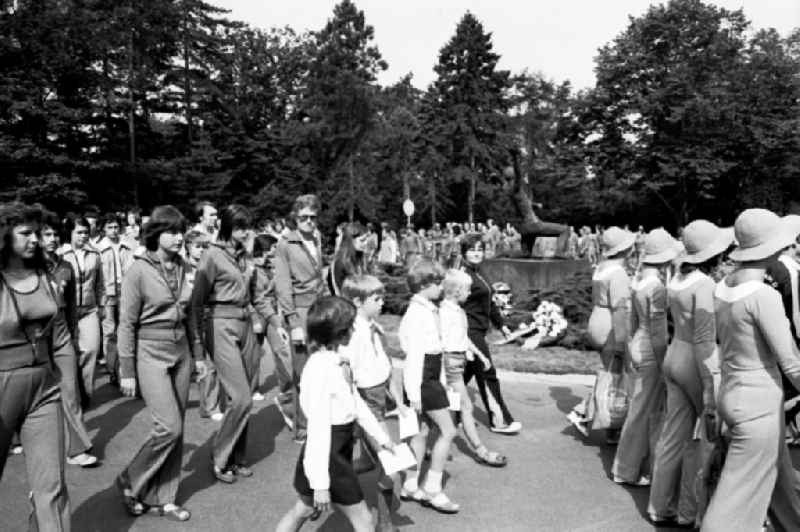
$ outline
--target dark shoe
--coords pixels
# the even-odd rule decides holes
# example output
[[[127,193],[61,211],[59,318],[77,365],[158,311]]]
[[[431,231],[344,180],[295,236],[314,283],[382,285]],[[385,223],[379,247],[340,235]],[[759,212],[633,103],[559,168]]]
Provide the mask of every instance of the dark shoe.
[[[253,471],[247,467],[243,465],[234,465],[229,468],[230,472],[231,470],[236,476],[241,477],[248,478],[253,476]]]
[[[123,500],[123,504],[128,514],[134,517],[138,517],[144,514],[149,509],[146,505],[131,495],[131,488],[128,482],[119,476],[115,480],[115,485]]]
[[[236,482],[236,475],[231,468],[221,469],[217,466],[213,466],[213,473],[216,479],[224,483],[231,484]]]

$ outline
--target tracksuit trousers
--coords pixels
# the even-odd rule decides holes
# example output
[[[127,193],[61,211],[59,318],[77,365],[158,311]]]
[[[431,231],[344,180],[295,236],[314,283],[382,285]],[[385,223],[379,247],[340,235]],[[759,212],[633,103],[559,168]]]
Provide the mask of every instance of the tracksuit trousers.
[[[24,449],[28,480],[32,492],[33,514],[30,519],[31,529],[41,532],[70,532],[70,509],[64,472],[65,466],[64,441],[64,421],[57,378],[49,364],[0,372],[0,479],[2,474],[14,433],[18,432]]]
[[[184,331],[174,333],[173,338],[149,339],[137,338],[137,377],[142,396],[151,414],[153,425],[149,436],[121,476],[131,487],[133,494],[146,504],[152,506],[174,503],[180,480],[183,450],[183,429],[193,363],[188,342]],[[160,331],[164,334],[171,331]]]
[[[247,434],[247,429],[252,408],[252,374],[255,357],[260,350],[256,350],[256,341],[250,321],[245,315],[241,318],[211,317],[206,318],[206,350],[212,357],[226,402],[224,416],[213,442],[212,458],[215,466],[223,470],[232,465],[245,465]]]
[[[59,374],[60,391],[66,429],[66,436],[67,456],[72,457],[91,450],[92,442],[84,422],[77,374],[78,370],[77,356],[73,355],[54,355],[54,361]]]

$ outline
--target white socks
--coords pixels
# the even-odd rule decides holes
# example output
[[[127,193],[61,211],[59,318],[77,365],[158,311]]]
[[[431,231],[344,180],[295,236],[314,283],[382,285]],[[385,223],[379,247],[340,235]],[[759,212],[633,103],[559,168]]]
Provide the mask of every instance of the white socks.
[[[405,480],[403,484],[403,489],[411,493],[415,492],[419,489],[417,471],[409,471]]]
[[[438,493],[442,491],[442,482],[443,472],[440,471],[428,470],[425,481],[425,491],[429,493]]]

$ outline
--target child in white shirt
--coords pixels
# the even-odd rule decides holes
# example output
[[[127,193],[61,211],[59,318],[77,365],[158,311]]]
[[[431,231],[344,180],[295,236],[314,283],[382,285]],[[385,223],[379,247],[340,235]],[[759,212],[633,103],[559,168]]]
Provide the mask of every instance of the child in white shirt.
[[[295,471],[294,486],[299,495],[299,500],[281,520],[277,527],[278,532],[297,531],[308,518],[329,509],[331,503],[347,517],[356,531],[365,532],[373,530],[372,516],[365,502],[357,475],[353,468],[352,455],[355,442],[354,427],[356,421],[383,449],[394,451],[391,441],[381,426],[355,389],[348,361],[337,353],[338,347],[349,342],[356,313],[355,305],[343,298],[332,296],[319,298],[309,309],[307,324],[307,335],[312,352],[301,376],[299,401],[308,421],[307,439],[302,449]]]
[[[443,357],[439,326],[438,308],[434,302],[441,297],[441,283],[444,272],[440,265],[424,258],[412,266],[407,277],[408,286],[414,294],[402,319],[398,333],[401,346],[406,355],[404,371],[404,389],[412,408],[422,415],[420,421],[420,431],[410,442],[417,461],[417,471],[409,471],[400,494],[402,499],[415,501],[444,513],[458,513],[460,506],[454,503],[444,494],[442,486],[443,469],[456,431],[449,409],[449,402],[444,384]],[[431,460],[424,487],[419,486],[418,476],[425,451],[431,423],[439,428],[439,435],[432,449]]]
[[[354,275],[346,278],[341,287],[341,294],[356,306],[357,312],[354,323],[353,333],[348,344],[341,347],[339,353],[349,359],[357,391],[383,428],[388,432],[385,422],[386,413],[397,406],[397,397],[402,398],[402,389],[392,390],[391,385],[392,364],[383,347],[383,330],[375,321],[383,308],[384,285],[377,277],[370,275]],[[394,492],[394,486],[399,478],[396,474],[390,478],[381,469],[378,480],[377,509],[379,530],[393,529],[391,514]],[[370,447],[372,460],[381,467],[376,457],[379,450],[377,442],[367,437],[365,441]]]
[[[494,467],[504,467],[507,463],[506,457],[495,452],[489,451],[480,439],[473,413],[473,407],[463,378],[466,361],[471,361],[477,356],[487,370],[491,367],[491,361],[468,339],[468,322],[466,314],[461,304],[469,297],[472,280],[469,274],[459,270],[451,269],[446,272],[443,284],[444,298],[439,306],[442,344],[446,377],[448,386],[459,394],[460,408],[463,430],[476,455],[476,460],[480,463]]]

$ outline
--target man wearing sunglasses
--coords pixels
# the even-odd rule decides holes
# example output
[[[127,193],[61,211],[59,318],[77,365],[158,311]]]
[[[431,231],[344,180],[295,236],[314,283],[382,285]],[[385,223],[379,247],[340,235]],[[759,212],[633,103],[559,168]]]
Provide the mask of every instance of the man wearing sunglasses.
[[[275,295],[278,303],[278,309],[286,322],[290,335],[292,362],[294,373],[294,394],[284,394],[281,401],[276,399],[276,403],[287,425],[295,434],[295,441],[300,442],[305,441],[306,421],[299,408],[298,401],[298,387],[301,373],[308,356],[306,333],[306,321],[308,310],[311,306],[324,291],[321,244],[317,224],[320,203],[317,197],[309,194],[299,196],[294,202],[291,215],[296,228],[287,232],[278,242],[275,249],[274,266]]]

